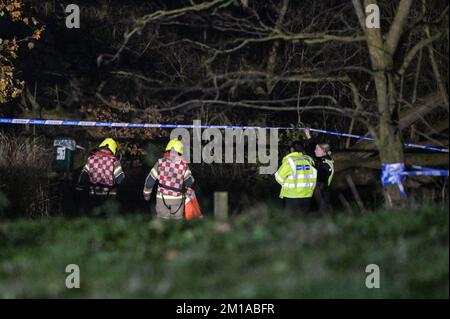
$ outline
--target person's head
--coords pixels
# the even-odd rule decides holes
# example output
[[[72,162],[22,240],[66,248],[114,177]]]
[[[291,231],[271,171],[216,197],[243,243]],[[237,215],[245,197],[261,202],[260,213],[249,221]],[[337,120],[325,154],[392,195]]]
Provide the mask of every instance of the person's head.
[[[167,145],[165,150],[172,153],[172,152],[176,152],[177,153],[181,156],[183,153],[184,146],[183,145],[181,141],[177,139],[171,139]]]
[[[305,153],[304,145],[299,141],[295,141],[290,144],[289,152],[290,150],[291,154],[293,152],[298,152]]]
[[[314,152],[316,157],[323,157],[329,155],[331,155],[331,149],[329,144],[317,144]]]
[[[116,155],[117,148],[117,144],[115,140],[111,138],[107,138],[99,145],[99,149],[103,150],[107,150],[111,152],[114,155]]]

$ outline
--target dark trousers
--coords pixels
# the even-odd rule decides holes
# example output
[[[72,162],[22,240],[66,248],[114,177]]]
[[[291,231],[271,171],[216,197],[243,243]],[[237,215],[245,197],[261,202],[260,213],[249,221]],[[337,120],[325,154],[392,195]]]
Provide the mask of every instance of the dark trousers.
[[[84,194],[80,194],[82,198],[82,200],[80,200],[79,208],[79,212],[77,212],[81,215],[87,215],[92,216],[96,209],[97,209],[109,201],[114,201],[117,197],[113,195],[91,195],[86,192],[82,193]]]
[[[314,198],[317,204],[319,211],[324,213],[332,211],[332,207],[330,201],[330,189],[327,185],[323,184],[318,184],[314,192]]]
[[[290,213],[308,213],[310,209],[311,202],[311,198],[285,198],[285,209]]]

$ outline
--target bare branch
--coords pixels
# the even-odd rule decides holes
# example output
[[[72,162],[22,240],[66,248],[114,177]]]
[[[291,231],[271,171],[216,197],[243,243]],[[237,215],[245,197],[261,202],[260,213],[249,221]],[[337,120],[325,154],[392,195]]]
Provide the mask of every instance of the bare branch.
[[[231,4],[234,0],[213,0],[208,2],[204,2],[187,7],[180,8],[172,10],[159,10],[150,14],[144,16],[140,18],[136,21],[134,26],[132,30],[124,34],[124,41],[112,60],[117,59],[126,46],[130,39],[137,33],[141,32],[143,29],[149,22],[158,20],[163,18],[172,19],[191,12],[197,12],[207,10],[216,6],[219,5],[222,7]]]
[[[400,2],[393,23],[392,23],[387,36],[386,45],[388,52],[392,55],[394,54],[398,45],[399,40],[404,31],[404,27],[407,21],[413,0],[400,0]]]
[[[429,55],[432,66],[433,72],[435,75],[436,80],[440,92],[447,108],[448,110],[449,106],[449,102],[448,95],[446,87],[443,82],[442,79],[435,57],[432,45],[430,43],[427,48],[428,48]],[[434,37],[431,37],[430,27],[427,25],[425,25],[425,32],[426,36],[430,39]],[[425,11],[425,3],[426,2],[422,1],[422,9],[424,13]],[[444,11],[448,13],[448,5]],[[443,16],[441,14],[440,20]]]
[[[353,5],[355,9],[356,14],[359,22],[362,29],[365,30],[366,26],[365,25],[365,19],[366,17],[360,1],[361,0],[352,0]]]
[[[403,62],[401,66],[397,72],[399,75],[403,75],[409,65],[415,56],[417,52],[437,39],[441,36],[441,32],[431,37],[423,39],[414,46],[408,53],[405,57]]]
[[[298,107],[296,106],[288,106],[284,107],[274,106],[264,106],[245,103],[237,101],[209,100],[205,100],[196,99],[190,100],[177,105],[166,108],[158,109],[158,111],[163,112],[172,111],[189,106],[190,107],[197,107],[206,106],[221,105],[233,107],[233,106],[238,107],[272,111],[282,111],[284,112],[297,111]],[[323,105],[315,105],[311,106],[300,107],[300,111],[311,111],[315,110],[320,111],[324,111],[324,110],[342,114],[350,117],[354,117],[358,120],[363,120],[362,118],[358,118],[358,116],[375,117],[375,118],[379,116],[377,113],[357,110],[349,108],[335,106]]]

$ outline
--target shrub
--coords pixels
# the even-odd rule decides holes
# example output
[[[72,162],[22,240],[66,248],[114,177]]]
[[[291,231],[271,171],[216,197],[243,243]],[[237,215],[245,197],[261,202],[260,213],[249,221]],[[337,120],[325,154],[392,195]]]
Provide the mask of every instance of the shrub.
[[[49,191],[50,185],[48,175],[50,169],[52,152],[44,144],[41,138],[32,138],[21,136],[12,136],[0,132],[0,172],[1,190],[9,201],[9,208],[5,210],[4,216],[13,217],[36,217],[49,215],[50,210]]]

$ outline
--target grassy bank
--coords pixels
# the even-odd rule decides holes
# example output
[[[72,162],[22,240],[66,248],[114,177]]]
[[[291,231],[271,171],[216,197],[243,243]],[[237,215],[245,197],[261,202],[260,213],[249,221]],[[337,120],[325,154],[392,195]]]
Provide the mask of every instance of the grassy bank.
[[[332,217],[297,217],[281,218],[282,212],[273,212],[267,208],[257,208],[246,214],[226,222],[215,221],[209,218],[189,223],[163,222],[139,215],[127,217],[66,219],[16,220],[0,222],[0,298],[31,297],[195,298],[360,298],[448,297],[448,211],[422,208],[416,211],[396,212],[381,211],[364,214],[337,214]],[[68,290],[65,286],[66,275],[65,269],[68,264],[79,264],[81,272],[81,288]],[[367,264],[379,264],[381,276],[381,289],[366,289],[365,284]]]

